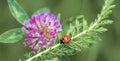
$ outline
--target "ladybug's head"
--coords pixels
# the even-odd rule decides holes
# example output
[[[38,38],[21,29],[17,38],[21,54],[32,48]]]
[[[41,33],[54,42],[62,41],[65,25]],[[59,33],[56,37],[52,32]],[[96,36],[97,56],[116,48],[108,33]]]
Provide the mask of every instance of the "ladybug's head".
[[[61,38],[60,40],[60,44],[64,44],[64,38]]]

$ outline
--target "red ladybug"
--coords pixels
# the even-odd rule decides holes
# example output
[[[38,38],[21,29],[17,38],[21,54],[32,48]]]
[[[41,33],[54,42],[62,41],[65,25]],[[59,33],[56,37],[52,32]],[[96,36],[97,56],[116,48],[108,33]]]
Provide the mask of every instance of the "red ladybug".
[[[69,44],[71,41],[71,37],[67,35],[65,35],[60,38],[60,43],[63,44]]]

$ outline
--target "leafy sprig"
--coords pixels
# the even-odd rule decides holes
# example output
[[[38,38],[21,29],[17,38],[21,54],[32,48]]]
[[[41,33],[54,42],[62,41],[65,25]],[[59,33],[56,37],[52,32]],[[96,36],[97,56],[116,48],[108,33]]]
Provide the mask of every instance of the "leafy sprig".
[[[69,26],[70,26],[67,34],[71,35],[72,36],[71,40],[72,38],[72,42],[71,43],[67,45],[57,44],[53,46],[52,47],[40,52],[37,54],[27,59],[26,61],[32,61],[34,59],[39,57],[39,59],[44,59],[42,60],[52,58],[58,56],[68,55],[72,55],[80,51],[84,48],[88,48],[93,44],[100,40],[101,40],[99,36],[99,34],[104,32],[108,30],[103,26],[105,25],[113,23],[113,21],[112,21],[108,19],[107,20],[108,16],[112,13],[112,8],[116,7],[114,6],[116,5],[112,5],[113,1],[114,0],[105,0],[105,3],[100,13],[100,15],[99,13],[96,20],[89,25],[87,22],[88,21],[84,19],[84,16],[80,16],[76,17],[77,18],[73,21],[75,21],[74,23],[70,23]],[[61,35],[64,35],[62,32]],[[64,25],[63,26],[64,28]]]

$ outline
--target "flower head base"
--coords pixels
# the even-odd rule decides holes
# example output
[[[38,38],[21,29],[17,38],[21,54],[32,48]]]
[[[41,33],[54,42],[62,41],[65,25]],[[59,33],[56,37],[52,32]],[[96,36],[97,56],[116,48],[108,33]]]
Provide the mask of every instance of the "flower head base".
[[[46,14],[45,13],[41,13],[39,14],[34,16],[28,20],[24,22],[24,26],[22,27],[22,31],[23,31],[26,37],[25,42],[24,41],[25,46],[29,46],[30,47],[34,50],[43,49],[48,47],[54,44],[54,40],[55,40],[58,34],[58,32],[62,30],[62,28],[60,22],[56,19],[55,15],[54,15],[50,13]]]

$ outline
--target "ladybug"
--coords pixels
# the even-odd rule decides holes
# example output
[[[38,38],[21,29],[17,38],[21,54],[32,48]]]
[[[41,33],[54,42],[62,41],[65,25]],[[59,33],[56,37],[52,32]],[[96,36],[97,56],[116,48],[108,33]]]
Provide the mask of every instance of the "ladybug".
[[[71,41],[71,37],[67,35],[65,35],[61,37],[60,40],[60,44],[69,44]]]

